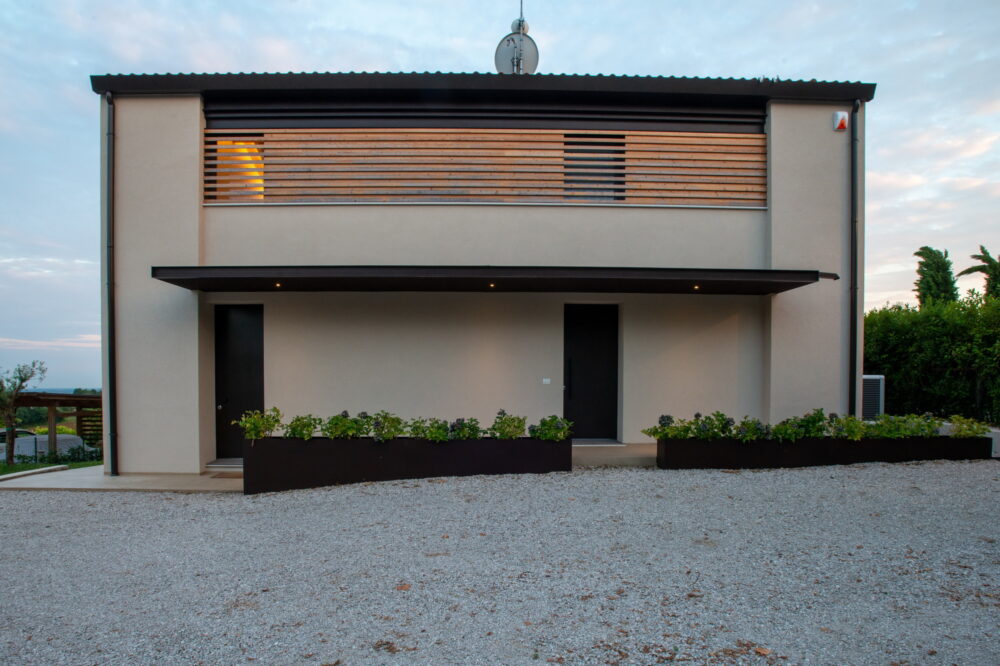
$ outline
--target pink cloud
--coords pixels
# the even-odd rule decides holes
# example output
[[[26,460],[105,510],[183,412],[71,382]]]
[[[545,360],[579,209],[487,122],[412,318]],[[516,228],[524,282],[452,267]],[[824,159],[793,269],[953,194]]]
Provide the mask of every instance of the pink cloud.
[[[51,340],[30,340],[0,337],[0,348],[18,350],[49,350],[72,349],[97,349],[101,347],[101,334],[81,334],[70,338],[59,338]]]

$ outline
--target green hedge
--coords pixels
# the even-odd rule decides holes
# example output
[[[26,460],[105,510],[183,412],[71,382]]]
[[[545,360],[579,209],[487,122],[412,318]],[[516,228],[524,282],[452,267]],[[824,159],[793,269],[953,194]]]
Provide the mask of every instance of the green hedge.
[[[919,309],[904,305],[894,305],[870,311],[865,316],[864,373],[886,375],[886,413],[930,413],[940,416],[958,414],[995,424],[1000,423],[1000,299],[971,294],[958,302],[930,302]]]

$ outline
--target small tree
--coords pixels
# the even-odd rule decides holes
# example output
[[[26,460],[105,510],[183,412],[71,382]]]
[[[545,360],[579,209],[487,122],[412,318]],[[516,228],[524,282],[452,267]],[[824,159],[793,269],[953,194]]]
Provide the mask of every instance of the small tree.
[[[928,246],[923,246],[913,254],[921,259],[917,267],[918,278],[915,284],[918,301],[922,307],[931,301],[944,302],[953,302],[958,300],[958,291],[952,269],[952,264],[948,257],[948,252],[934,249]]]
[[[986,281],[985,288],[985,295],[989,297],[1000,298],[1000,261],[996,258],[992,257],[983,244],[980,247],[981,254],[974,254],[970,257],[981,262],[980,265],[976,265],[965,269],[957,274],[961,276],[979,272],[985,274]]]
[[[14,461],[15,436],[16,428],[17,399],[32,380],[42,380],[46,373],[46,367],[42,361],[36,360],[26,364],[18,364],[13,370],[0,373],[0,415],[6,427],[6,452],[5,461],[7,465],[12,465]]]

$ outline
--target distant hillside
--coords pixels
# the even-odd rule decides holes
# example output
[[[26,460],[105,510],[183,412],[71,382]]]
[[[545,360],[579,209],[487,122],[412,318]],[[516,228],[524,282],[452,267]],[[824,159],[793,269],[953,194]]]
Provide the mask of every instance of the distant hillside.
[[[30,392],[54,393],[67,394],[71,394],[78,389],[72,388],[58,388],[38,387],[27,390]],[[101,389],[99,388],[89,388],[85,390],[91,390],[100,393]]]

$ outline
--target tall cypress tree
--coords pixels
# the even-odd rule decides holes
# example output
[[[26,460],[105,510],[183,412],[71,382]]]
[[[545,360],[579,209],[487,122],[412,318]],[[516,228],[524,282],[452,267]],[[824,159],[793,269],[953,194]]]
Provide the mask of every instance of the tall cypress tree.
[[[928,246],[922,246],[914,255],[920,258],[917,270],[918,278],[915,284],[918,301],[922,307],[931,301],[944,302],[953,302],[958,300],[958,292],[951,262],[948,258],[948,252],[934,249]]]

